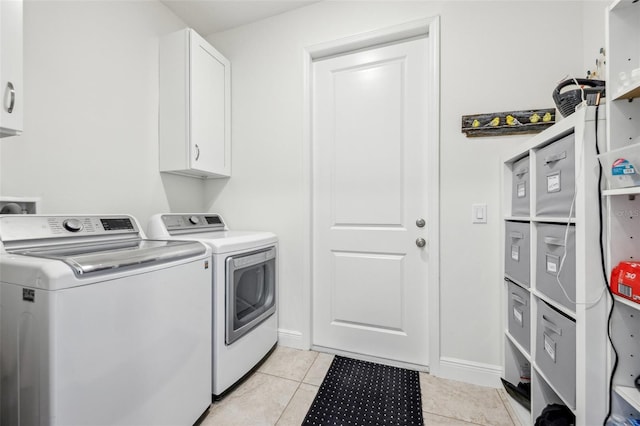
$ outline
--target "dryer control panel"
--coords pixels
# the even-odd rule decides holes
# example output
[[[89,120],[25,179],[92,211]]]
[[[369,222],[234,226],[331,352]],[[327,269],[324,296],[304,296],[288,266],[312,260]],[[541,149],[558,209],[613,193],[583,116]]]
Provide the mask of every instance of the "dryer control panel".
[[[200,214],[170,214],[162,215],[162,221],[169,234],[173,234],[183,232],[187,232],[196,230],[199,232],[206,232],[223,231],[227,230],[226,226],[221,216],[217,214]]]

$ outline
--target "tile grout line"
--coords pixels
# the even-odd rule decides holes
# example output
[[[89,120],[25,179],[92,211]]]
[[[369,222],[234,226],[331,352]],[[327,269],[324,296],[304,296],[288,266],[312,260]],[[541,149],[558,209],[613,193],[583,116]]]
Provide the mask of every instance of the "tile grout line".
[[[505,398],[505,397],[500,390],[501,389],[495,389],[498,394],[499,399],[502,403],[506,411],[514,426],[519,425],[521,424],[520,420],[517,417],[510,404]]]
[[[287,409],[290,405],[304,380],[304,379],[313,365],[317,359],[319,354],[320,353],[316,352],[316,356],[310,364],[308,368],[304,373],[296,388],[291,397],[280,414],[278,418],[274,424],[274,426],[278,424],[278,423],[282,418],[283,414],[285,413]]]
[[[291,397],[283,409],[278,418],[274,424],[274,426],[278,424],[278,423],[282,418],[283,414],[285,413],[287,409],[290,405],[296,394],[300,388],[300,386],[302,383],[303,382],[298,382],[298,384],[296,388]]]
[[[488,426],[492,423],[483,423],[458,417],[455,413],[447,414],[441,413],[425,407],[424,404],[426,394],[428,394],[426,387],[423,388],[423,382],[421,379],[420,384],[421,394],[423,405],[423,415],[425,413],[464,422],[469,424],[483,426]],[[493,389],[486,389],[494,392],[495,397],[501,402],[496,408],[502,408],[506,414],[505,420],[508,420],[510,426],[519,426],[520,422],[514,422],[512,413],[509,410],[501,394],[500,389],[495,388]],[[483,421],[490,421],[486,417]],[[440,380],[434,376],[433,376],[435,379]],[[486,394],[490,396],[490,393]]]
[[[445,415],[434,413],[424,410],[423,409],[423,413],[425,413],[444,418],[457,421],[458,422],[462,422],[470,425],[481,426],[487,426],[480,423],[476,423],[454,417],[452,417]],[[423,416],[423,421],[424,419],[424,414]]]

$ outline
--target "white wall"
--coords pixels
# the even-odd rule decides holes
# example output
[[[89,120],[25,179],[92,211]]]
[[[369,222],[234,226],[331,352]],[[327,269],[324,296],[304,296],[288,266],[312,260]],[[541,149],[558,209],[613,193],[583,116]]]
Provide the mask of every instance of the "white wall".
[[[612,2],[604,0],[588,0],[584,1],[582,20],[584,24],[583,29],[583,40],[584,64],[582,73],[575,77],[585,77],[587,70],[596,70],[596,58],[599,58],[599,52],[600,48],[606,48],[605,43],[605,13]],[[605,79],[605,76],[600,76],[597,78]]]
[[[551,91],[566,74],[584,76],[583,23],[584,3],[572,1],[538,2],[519,1],[515,2],[458,1],[452,2],[343,1],[319,3],[263,21],[208,36],[209,40],[230,59],[232,66],[232,92],[233,178],[226,182],[208,182],[204,191],[208,210],[222,212],[234,228],[268,229],[278,233],[281,239],[280,328],[302,334],[301,345],[308,336],[308,312],[304,311],[309,274],[304,262],[309,243],[305,237],[305,208],[310,197],[303,141],[303,47],[434,15],[441,15],[441,256],[441,352],[444,374],[455,376],[455,365],[459,363],[495,371],[501,363],[500,244],[499,211],[500,151],[526,140],[528,136],[468,139],[460,132],[461,116],[476,113],[554,107]],[[470,224],[471,203],[488,202],[488,225]]]
[[[94,1],[88,2],[24,1],[24,37],[25,119],[23,136],[1,140],[0,194],[6,196],[41,197],[43,213],[132,213],[146,226],[146,221],[152,214],[169,210],[202,210],[203,183],[198,180],[174,176],[161,176],[158,170],[157,130],[158,126],[158,36],[185,27],[184,23],[160,3],[145,1]]]

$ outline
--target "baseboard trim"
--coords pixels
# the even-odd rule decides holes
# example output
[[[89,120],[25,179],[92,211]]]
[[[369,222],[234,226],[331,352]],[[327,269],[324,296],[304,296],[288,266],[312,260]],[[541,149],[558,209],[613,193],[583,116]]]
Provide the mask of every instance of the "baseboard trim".
[[[500,379],[502,375],[502,367],[495,365],[479,363],[471,361],[445,357],[440,357],[440,367],[438,371],[438,377],[455,380],[478,385],[498,388],[502,387]]]
[[[308,350],[309,348],[308,344],[305,341],[303,334],[299,331],[282,329],[278,329],[278,345],[304,350]]]
[[[368,361],[391,366],[429,373],[429,367],[427,366],[404,362],[383,358],[376,357],[362,354],[339,350],[322,346],[312,345],[311,349],[320,352],[343,356],[364,361]]]

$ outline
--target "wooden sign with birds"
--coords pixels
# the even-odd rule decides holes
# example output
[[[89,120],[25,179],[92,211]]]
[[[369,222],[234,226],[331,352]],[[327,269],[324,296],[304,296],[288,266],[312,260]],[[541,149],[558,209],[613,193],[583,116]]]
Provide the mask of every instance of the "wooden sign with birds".
[[[462,116],[462,132],[469,137],[494,136],[537,133],[549,127],[555,123],[555,108],[549,108],[545,109],[540,109],[516,111],[478,114]]]

